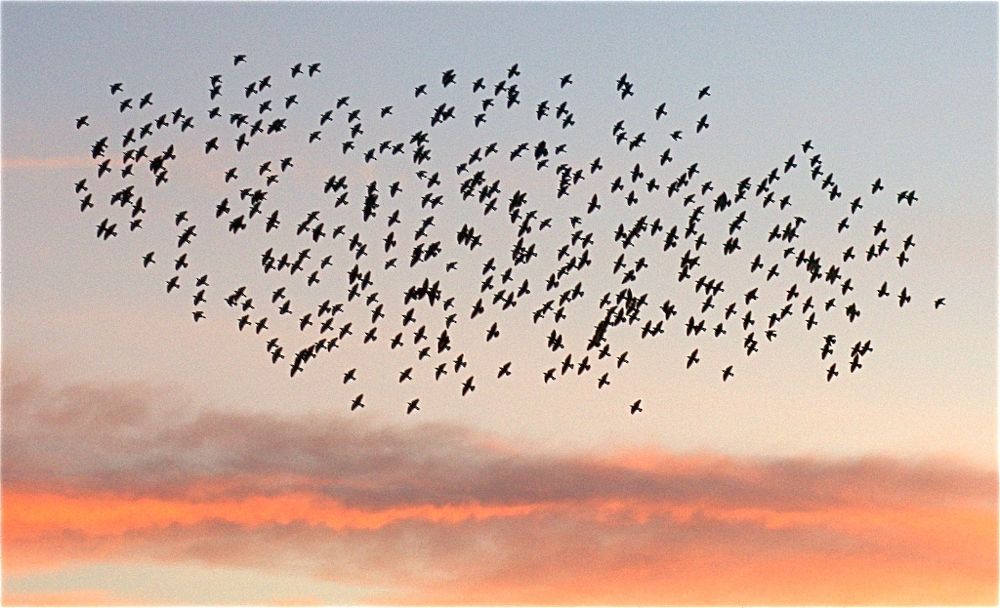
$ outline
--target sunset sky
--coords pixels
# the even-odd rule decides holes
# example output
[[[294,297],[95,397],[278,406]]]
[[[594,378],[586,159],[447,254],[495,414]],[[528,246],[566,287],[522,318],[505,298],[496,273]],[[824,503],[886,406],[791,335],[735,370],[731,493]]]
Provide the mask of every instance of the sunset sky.
[[[995,604],[997,600],[997,5],[988,3],[626,3],[622,4],[330,3],[2,3],[2,579],[4,604],[536,604]],[[595,391],[595,372],[543,384],[542,372],[563,360],[544,347],[552,322],[531,323],[549,271],[531,270],[534,303],[456,326],[455,338],[471,367],[436,383],[426,362],[403,386],[395,376],[417,358],[385,346],[400,323],[405,273],[378,285],[389,315],[376,347],[359,342],[371,324],[363,308],[348,309],[355,340],[289,379],[288,359],[273,366],[260,337],[240,330],[223,296],[249,284],[261,317],[282,277],[262,275],[259,255],[268,246],[292,252],[314,244],[293,228],[314,207],[338,225],[321,189],[330,173],[347,176],[356,195],[377,178],[388,206],[388,183],[415,178],[407,161],[362,162],[363,151],[389,137],[405,141],[418,128],[430,131],[449,202],[435,212],[437,233],[460,270],[444,279],[464,320],[479,294],[481,261],[495,254],[501,270],[510,264],[506,220],[493,224],[457,194],[454,167],[475,147],[502,141],[489,177],[502,179],[501,210],[519,187],[545,212],[563,218],[574,204],[599,239],[584,284],[591,313],[602,293],[621,287],[609,270],[621,249],[610,238],[618,224],[661,212],[643,188],[635,209],[616,202],[607,183],[639,162],[662,181],[694,161],[718,193],[798,155],[799,168],[779,183],[795,202],[789,211],[753,208],[738,262],[720,255],[718,238],[704,254],[706,272],[729,273],[716,313],[760,281],[745,270],[773,223],[802,214],[807,245],[836,261],[849,243],[863,256],[877,221],[884,220],[895,255],[904,236],[915,235],[905,269],[890,259],[855,266],[852,296],[798,279],[798,289],[864,310],[856,324],[839,313],[808,333],[799,310],[773,344],[765,342],[766,305],[782,303],[794,276],[791,262],[756,311],[761,352],[747,359],[735,318],[726,341],[685,337],[682,325],[701,300],[676,286],[676,263],[656,246],[627,253],[658,260],[632,289],[651,292],[652,319],[665,293],[682,309],[661,339],[615,333],[613,354],[628,351],[629,365],[613,371],[609,388]],[[235,156],[228,130],[219,155],[203,155],[203,141],[225,131],[205,116],[211,105],[244,104],[244,83],[274,73],[276,106],[293,91],[301,103],[287,111],[295,133],[251,146],[238,184],[253,184],[257,163],[289,155],[296,163],[267,205],[284,205],[282,229],[266,239],[259,225],[234,238],[213,215],[220,198],[239,202],[238,187],[222,181]],[[108,134],[118,179],[122,131],[181,106],[194,117],[194,131],[155,134],[150,150],[178,143],[168,186],[155,189],[140,166],[149,212],[143,230],[129,234],[122,210],[109,207],[89,146]],[[561,201],[534,166],[505,162],[513,144],[544,139],[568,142],[567,162],[586,167],[599,154],[608,168]],[[362,112],[367,140],[343,155],[344,112],[319,147],[305,142],[320,113],[346,94]],[[524,102],[513,111],[493,108],[483,129],[471,125],[479,103],[471,83],[482,75],[490,91],[516,62]],[[174,212],[186,208],[199,228],[180,295],[163,293],[177,254]],[[810,139],[845,195],[833,205],[810,177],[803,142]],[[567,131],[533,116],[540,100],[568,101],[579,123]],[[570,231],[566,221],[532,236],[548,269]],[[629,156],[615,146],[611,128],[621,118],[651,142]],[[152,90],[154,107],[121,115],[107,85],[116,81],[135,99]],[[192,323],[192,282],[203,271],[213,277],[205,321]],[[558,328],[581,356],[594,321],[584,313]],[[480,226],[488,243],[482,252],[454,248],[454,231],[467,222]],[[362,231],[379,263],[385,215],[374,229],[345,214],[348,232]],[[836,333],[838,377],[828,383],[819,350],[827,333]],[[459,106],[457,121],[429,130],[429,109],[446,100]],[[858,373],[848,373],[850,345],[861,339],[874,345]],[[107,242],[93,238],[97,221],[117,212],[120,236]],[[406,248],[425,211],[414,202],[398,232]],[[81,214],[74,184],[86,176],[97,206]],[[305,342],[272,310],[273,331],[286,331],[289,356]],[[835,228],[856,195],[866,203],[843,236]],[[317,77],[289,80],[289,65],[322,62]],[[614,88],[622,72],[635,83],[636,95],[622,102]],[[227,87],[219,101],[208,100],[209,77],[220,72]],[[709,236],[723,236],[730,217],[715,218],[707,201]],[[340,266],[322,288],[344,300]],[[482,332],[499,318],[499,345],[483,345]],[[677,205],[662,214],[683,228],[689,210]],[[913,189],[920,197],[913,207],[897,204],[896,192]],[[669,173],[656,160],[668,145],[678,157]],[[591,217],[584,206],[596,191],[606,206]],[[460,398],[461,379],[476,376],[478,390]],[[513,360],[514,377],[496,381],[496,368]],[[894,296],[905,284],[914,301],[900,309]],[[442,91],[441,72],[455,69],[457,85]],[[696,345],[703,362],[688,371],[683,362]],[[694,123],[705,112],[712,127],[695,136]],[[661,100],[670,111],[665,124],[652,119]],[[159,263],[145,270],[140,259],[153,248]],[[293,300],[304,302],[309,290],[288,284]],[[360,380],[345,387],[341,376],[355,366]],[[408,417],[405,403],[419,395],[421,409]],[[781,263],[781,247],[769,244],[766,257]],[[720,371],[730,363],[737,375],[723,384]],[[644,411],[630,416],[628,405],[641,397]],[[429,83],[427,99],[413,99],[420,83]],[[349,411],[359,391],[367,407]],[[886,280],[893,298],[875,297]],[[887,190],[870,195],[876,177]]]

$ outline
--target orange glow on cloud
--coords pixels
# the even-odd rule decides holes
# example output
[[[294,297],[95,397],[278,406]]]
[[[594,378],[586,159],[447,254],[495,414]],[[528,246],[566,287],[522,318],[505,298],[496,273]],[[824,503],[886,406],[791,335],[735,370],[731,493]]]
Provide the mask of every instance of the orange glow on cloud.
[[[111,596],[103,590],[78,590],[80,591],[62,592],[3,593],[3,604],[10,605],[37,606],[93,606],[126,605],[135,604],[132,602],[118,599]]]
[[[220,521],[247,527],[298,522],[324,526],[333,530],[355,529],[372,530],[403,520],[421,520],[435,523],[452,524],[471,519],[524,516],[536,510],[538,505],[484,505],[473,503],[458,505],[414,505],[375,510],[367,510],[345,507],[338,501],[319,496],[300,493],[272,496],[257,496],[234,500],[189,501],[177,499],[131,498],[108,495],[65,496],[49,493],[36,493],[7,490],[3,496],[3,529],[5,541],[28,540],[38,535],[69,531],[91,536],[119,535],[129,531],[177,524],[188,526],[207,521]]]
[[[4,386],[2,549],[6,604],[112,604],[120,590],[110,588],[65,595],[67,584],[42,594],[23,583],[35,576],[72,577],[77,566],[142,564],[150,568],[197,564],[210,573],[232,568],[289,575],[306,582],[281,597],[312,598],[314,580],[353,590],[350,604],[634,604],[995,604],[997,600],[997,473],[952,462],[909,462],[877,457],[842,462],[811,458],[760,460],[734,458],[719,454],[679,455],[654,450],[593,456],[524,452],[454,427],[429,427],[426,433],[374,430],[354,422],[206,410],[185,412],[170,401],[152,404],[142,387],[80,387],[56,393],[36,384]],[[246,590],[245,604],[260,604],[259,590]],[[130,596],[132,605],[153,600]]]
[[[446,529],[492,519],[506,519],[531,529],[538,517],[570,522],[587,522],[597,548],[605,538],[657,518],[679,526],[709,522],[721,525],[742,525],[778,536],[786,529],[832,535],[853,548],[829,551],[814,548],[746,549],[709,540],[676,547],[665,544],[659,550],[637,549],[635,556],[618,555],[601,567],[611,569],[596,575],[588,561],[568,547],[552,577],[539,577],[532,555],[503,569],[504,575],[468,576],[470,582],[413,591],[402,603],[518,604],[615,603],[652,604],[669,603],[838,603],[935,603],[988,604],[996,601],[997,517],[988,505],[888,507],[841,505],[809,510],[714,506],[703,501],[680,503],[638,501],[626,498],[513,505],[464,504],[446,505],[419,504],[377,509],[349,507],[330,497],[301,492],[234,499],[199,500],[117,496],[113,494],[73,494],[39,493],[12,488],[3,493],[3,545],[6,567],[50,568],[62,563],[66,543],[76,536],[107,541],[100,550],[76,555],[77,559],[113,559],[122,536],[148,533],[153,530],[223,522],[249,530],[297,522],[325,528],[332,534],[353,530],[373,532],[402,522],[419,521]],[[558,545],[544,548],[561,556]],[[604,551],[621,551],[622,547],[606,547]],[[104,603],[80,600],[72,603]],[[44,559],[50,542],[51,555]]]
[[[823,526],[849,533],[873,530],[929,541],[949,541],[962,532],[974,538],[996,533],[996,516],[989,509],[889,508],[834,507],[807,511],[720,507],[703,504],[676,504],[621,500],[505,505],[487,505],[476,503],[440,505],[404,505],[382,509],[366,509],[347,507],[337,500],[301,492],[274,496],[258,496],[229,500],[200,500],[137,498],[109,495],[65,495],[6,490],[3,496],[3,532],[6,541],[17,541],[55,532],[71,531],[89,536],[119,535],[129,531],[178,524],[188,526],[207,521],[226,522],[246,527],[297,522],[323,526],[333,530],[375,530],[404,520],[418,520],[441,524],[455,524],[470,520],[523,517],[542,512],[570,514],[605,523],[622,521],[643,523],[656,515],[684,523],[696,516],[723,522],[757,524],[772,530],[806,526]],[[942,530],[941,520],[961,525]]]

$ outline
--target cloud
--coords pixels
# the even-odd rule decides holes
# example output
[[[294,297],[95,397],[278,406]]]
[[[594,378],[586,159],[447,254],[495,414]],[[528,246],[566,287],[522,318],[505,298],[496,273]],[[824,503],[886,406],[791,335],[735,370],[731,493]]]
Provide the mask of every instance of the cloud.
[[[98,164],[97,162],[84,156],[63,156],[41,157],[19,156],[4,158],[0,164],[0,169],[42,169],[65,168],[89,168]]]
[[[306,572],[318,579],[373,589],[358,603],[656,603],[994,603],[997,583],[997,474],[946,461],[911,463],[884,458],[832,462],[808,458],[765,461],[647,451],[628,454],[569,455],[520,450],[456,426],[369,427],[361,416],[307,414],[298,416],[220,410],[193,404],[170,389],[142,384],[52,386],[37,375],[5,365],[3,388],[3,550],[5,572],[22,572],[77,563],[138,559]]]
[[[24,606],[93,606],[128,605],[132,602],[113,597],[102,590],[81,590],[66,592],[3,592],[3,603],[7,605]]]

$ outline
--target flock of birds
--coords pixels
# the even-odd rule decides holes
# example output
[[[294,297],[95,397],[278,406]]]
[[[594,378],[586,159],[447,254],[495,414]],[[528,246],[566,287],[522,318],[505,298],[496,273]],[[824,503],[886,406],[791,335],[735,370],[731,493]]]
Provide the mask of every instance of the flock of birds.
[[[516,372],[526,381],[555,382],[565,375],[590,376],[597,391],[610,385],[614,374],[630,362],[628,350],[613,345],[662,338],[673,324],[678,338],[689,341],[677,369],[701,365],[705,342],[737,335],[748,358],[795,326],[814,332],[826,380],[861,370],[863,358],[874,350],[870,339],[857,341],[837,360],[838,335],[815,328],[855,322],[862,313],[861,299],[893,298],[900,309],[913,301],[906,287],[883,282],[875,293],[857,293],[851,280],[886,257],[902,269],[916,246],[913,234],[891,241],[884,218],[868,228],[853,221],[864,205],[887,202],[910,207],[920,200],[913,189],[888,195],[879,177],[862,196],[849,201],[809,140],[786,152],[771,170],[724,187],[702,177],[698,161],[679,163],[686,145],[709,130],[710,85],[690,94],[698,118],[682,124],[665,101],[648,108],[646,129],[617,118],[587,140],[604,142],[602,152],[576,162],[567,137],[579,123],[568,94],[575,85],[573,73],[553,78],[551,96],[531,98],[521,89],[519,65],[512,65],[493,83],[482,77],[463,79],[453,69],[413,88],[408,112],[423,122],[414,131],[383,139],[373,134],[397,127],[398,103],[365,110],[344,94],[316,115],[302,112],[310,81],[324,77],[322,63],[294,63],[284,75],[253,73],[246,55],[236,55],[228,72],[206,78],[207,106],[162,111],[153,93],[131,94],[121,82],[109,85],[110,99],[123,126],[88,143],[97,172],[75,182],[79,211],[94,217],[97,239],[139,238],[151,221],[169,225],[177,240],[157,243],[136,262],[161,279],[170,298],[190,298],[194,323],[205,321],[211,301],[230,313],[235,330],[258,336],[271,363],[286,365],[292,378],[329,353],[386,347],[402,369],[389,375],[402,386],[421,374],[437,383],[457,376],[456,393],[466,397],[481,381],[466,369],[473,357],[458,346],[458,328],[468,324],[486,345],[495,345],[514,316],[531,323],[550,363],[535,370],[509,359],[488,374],[501,383]],[[259,264],[239,285],[217,286],[205,269],[215,256],[188,257],[193,243],[211,230],[230,240],[262,234],[268,245],[252,254]],[[230,193],[219,200],[184,206],[166,195],[182,151],[193,165],[219,157],[232,166],[212,178]],[[528,117],[546,137],[517,142],[475,141],[468,151],[431,147],[439,132],[468,139],[505,113]],[[858,236],[840,255],[823,255],[804,239],[809,204],[839,208],[844,218],[825,231]],[[780,182],[805,172],[820,203],[793,201]],[[634,104],[636,84],[625,74],[614,80],[616,103]],[[311,162],[333,170],[321,180],[295,182],[296,168]],[[726,274],[740,274],[752,287],[737,294],[726,287]],[[359,380],[359,369],[352,366],[337,377],[345,386]],[[586,340],[574,344],[566,327],[588,327]],[[735,377],[737,362],[718,369],[723,383]],[[408,414],[420,410],[420,397],[400,402]],[[656,145],[663,150],[636,163],[640,151]],[[351,411],[366,406],[363,392],[348,402]],[[633,415],[642,411],[642,398],[624,404]],[[92,129],[88,115],[76,119],[76,130]],[[275,151],[308,149],[307,159]],[[371,178],[382,165],[391,179]],[[458,154],[462,160],[451,165],[439,158]],[[759,217],[759,236],[746,229]],[[550,185],[538,194],[539,180]]]

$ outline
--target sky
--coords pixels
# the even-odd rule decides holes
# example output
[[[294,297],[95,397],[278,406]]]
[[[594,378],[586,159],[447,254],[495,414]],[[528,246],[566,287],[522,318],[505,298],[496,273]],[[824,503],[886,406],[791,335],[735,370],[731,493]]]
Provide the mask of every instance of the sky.
[[[279,3],[2,3],[2,382],[3,602],[10,604],[994,604],[997,600],[996,354],[997,298],[997,7],[989,3]],[[610,269],[622,250],[612,233],[644,216],[685,227],[690,209],[662,192],[675,175],[697,161],[695,187],[712,180],[702,227],[710,241],[694,273],[726,278],[714,311],[701,314],[702,296],[676,280],[679,249],[663,252],[662,235],[640,238],[625,260],[650,260],[631,288],[651,295],[642,319],[656,319],[665,296],[680,309],[660,337],[641,339],[637,327],[612,329],[613,354],[629,353],[622,369],[590,352],[595,371],[541,379],[566,356],[545,348],[549,331],[561,331],[579,365],[603,294],[623,287]],[[350,302],[338,324],[351,320],[355,335],[289,378],[292,354],[308,342],[295,314],[285,320],[270,303],[271,291],[285,285],[294,303],[346,299],[347,239],[356,232],[367,242],[386,317],[374,346],[360,343],[372,323],[363,302]],[[470,367],[438,381],[412,345],[389,349],[405,309],[401,292],[427,275],[441,280],[461,319],[450,332]],[[555,227],[530,233],[540,258],[514,273],[533,286],[521,307],[468,320],[489,256],[505,271],[517,233],[503,211],[516,189]],[[144,165],[133,178],[149,209],[142,230],[128,232],[128,211],[106,203],[119,179],[121,134],[180,106],[195,128],[157,130],[147,143],[152,155],[175,143],[168,184],[155,188]],[[564,279],[556,294],[581,282],[586,293],[565,322],[531,322],[560,249],[575,230],[565,219],[574,214],[595,237],[592,266]],[[222,197],[243,208],[237,189],[264,184],[256,166],[289,155],[296,165],[270,190],[265,209],[281,209],[282,226],[266,235],[262,219],[236,236],[213,213]],[[234,152],[235,127],[207,117],[213,104],[256,117],[264,93],[246,99],[243,85],[273,73],[274,117],[287,115],[290,129]],[[434,211],[418,208],[420,184],[408,154],[364,163],[363,152],[385,140],[406,141],[418,128],[428,132],[446,203]],[[851,272],[854,292],[808,281],[766,234],[796,216],[805,218],[800,245]],[[687,337],[683,325],[689,315],[721,323],[724,306],[758,285],[756,354],[746,357],[738,319],[725,320],[727,336]],[[793,206],[761,208],[759,197],[714,214],[711,198],[751,175],[754,184],[794,154],[798,167],[776,182]],[[495,140],[501,151],[478,166],[503,184],[496,215],[460,198],[455,166]],[[261,272],[260,254],[267,249],[338,253],[317,289],[285,274]],[[542,139],[568,149],[551,161],[585,169],[599,155],[605,167],[557,199],[551,168],[540,172],[527,157]],[[792,284],[817,302],[837,297],[837,308],[809,332],[799,303],[773,343],[764,338],[768,311],[783,306]],[[273,366],[261,335],[236,329],[239,315],[222,300],[241,284],[254,295],[253,321],[266,315],[288,358]],[[429,214],[446,253],[427,264],[406,268],[415,228]],[[336,246],[316,243],[293,230],[311,209],[348,230]],[[483,127],[472,126],[482,100],[500,80],[518,84],[523,102],[508,111],[500,94]],[[180,209],[198,226],[188,270],[173,272]],[[382,272],[385,217],[399,207],[399,271]],[[337,209],[321,188],[330,175],[347,176],[353,203]],[[192,322],[193,280],[204,272],[212,278],[204,321]],[[361,222],[359,199],[370,181],[379,183],[381,208],[374,222]],[[108,134],[114,173],[99,180],[89,148]],[[808,173],[814,153],[844,194],[834,202]],[[727,225],[747,208],[740,253],[722,256]],[[365,131],[352,153],[342,153],[350,109],[360,109]],[[632,152],[615,144],[612,127],[618,120],[648,141]],[[474,224],[486,242],[479,251],[456,247],[454,232]],[[305,138],[343,95],[351,98],[314,145]],[[746,271],[757,252],[783,272],[774,283]],[[434,342],[444,315],[420,302],[417,313]],[[118,100],[153,91],[153,107],[118,112]],[[654,193],[628,179],[636,162],[663,187]],[[457,106],[455,120],[430,128],[432,110],[441,102]],[[74,184],[85,177],[97,206],[81,214]],[[119,223],[119,237],[99,241],[94,226],[106,216]],[[848,372],[850,345],[871,340],[858,372]],[[869,264],[859,258],[883,237],[892,253]],[[565,100],[578,124],[563,130],[553,114]],[[320,74],[290,78],[290,65],[321,62]],[[209,76],[222,74],[223,96],[209,101]],[[623,101],[614,86],[625,73],[636,93]],[[838,336],[833,360],[819,358],[827,334]],[[919,198],[913,206],[897,203],[896,193],[913,189]],[[218,134],[223,150],[204,155],[203,142]],[[851,324],[841,311],[855,301],[863,315]],[[509,152],[530,141],[526,158],[508,163]],[[495,344],[482,342],[493,320],[502,332]],[[545,98],[552,115],[538,121],[534,108]],[[166,295],[165,282],[176,273],[183,288]],[[894,259],[911,233],[905,268]],[[509,360],[514,375],[496,380],[496,369]],[[395,377],[410,365],[416,379],[403,385]],[[853,244],[859,259],[840,263],[841,252]],[[658,155],[669,146],[676,159],[661,168]],[[461,397],[461,382],[470,375],[478,388]],[[458,82],[442,88],[441,73],[451,68]],[[603,209],[587,214],[591,194],[599,194]],[[158,263],[143,269],[142,256],[154,248]],[[609,192],[615,175],[623,175],[625,192]],[[390,198],[388,184],[400,180],[404,194]],[[846,207],[859,195],[865,206],[854,215]],[[407,416],[407,401],[420,397],[420,410]],[[693,346],[702,362],[684,368]],[[237,185],[222,179],[238,163]],[[903,285],[913,301],[896,306]],[[349,410],[359,392],[367,407]],[[885,280],[892,297],[874,295]],[[641,203],[623,203],[633,187]],[[711,127],[694,133],[703,113]],[[826,381],[831,360],[841,375]],[[612,385],[595,389],[605,370]],[[480,76],[489,90],[472,93]],[[888,234],[872,237],[880,219]]]

